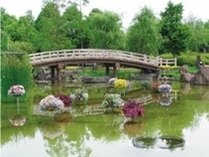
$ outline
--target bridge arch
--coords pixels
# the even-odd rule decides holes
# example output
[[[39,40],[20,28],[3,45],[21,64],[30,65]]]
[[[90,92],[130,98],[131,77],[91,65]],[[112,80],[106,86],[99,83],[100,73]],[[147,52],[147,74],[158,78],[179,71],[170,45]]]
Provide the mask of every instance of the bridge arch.
[[[108,68],[112,66],[114,70],[114,75],[116,72],[118,67],[122,66],[133,67],[135,68],[148,70],[155,71],[158,69],[159,65],[171,65],[176,66],[176,59],[163,59],[159,57],[155,57],[137,53],[118,50],[100,49],[70,49],[66,50],[60,50],[35,53],[29,55],[31,64],[35,67],[39,67],[46,66],[51,67],[51,75],[54,75],[54,69],[57,69],[57,76],[59,81],[60,77],[59,71],[66,66],[74,65],[78,65],[84,63],[94,63],[101,64],[105,65],[106,69],[107,73],[108,72]]]

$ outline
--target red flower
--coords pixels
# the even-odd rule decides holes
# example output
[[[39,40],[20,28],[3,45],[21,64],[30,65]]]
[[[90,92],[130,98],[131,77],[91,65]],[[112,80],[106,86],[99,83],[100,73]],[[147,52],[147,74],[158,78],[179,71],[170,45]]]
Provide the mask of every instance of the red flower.
[[[59,95],[55,95],[55,97],[60,99],[64,104],[64,107],[70,107],[72,103],[72,99],[68,96],[63,94],[57,94]]]
[[[142,105],[140,105],[142,104],[134,100],[128,100],[128,102],[127,100],[122,108],[122,110],[125,116],[128,117],[134,118],[135,117],[142,116],[140,117],[144,116],[144,110]]]

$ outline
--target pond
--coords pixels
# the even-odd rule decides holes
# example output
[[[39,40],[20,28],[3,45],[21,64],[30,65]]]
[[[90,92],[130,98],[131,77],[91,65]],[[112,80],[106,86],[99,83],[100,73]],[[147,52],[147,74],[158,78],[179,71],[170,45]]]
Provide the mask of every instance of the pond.
[[[12,157],[16,156],[23,157],[96,157],[154,157],[186,157],[195,157],[199,156],[204,157],[209,157],[209,151],[208,147],[209,141],[209,91],[208,87],[200,86],[193,87],[188,84],[179,84],[179,89],[175,92],[171,105],[160,105],[159,101],[154,101],[150,104],[144,105],[145,116],[137,118],[134,123],[125,123],[124,118],[120,112],[113,113],[93,112],[89,114],[85,113],[79,114],[77,110],[75,114],[65,113],[65,120],[61,122],[57,121],[50,115],[39,114],[36,110],[37,104],[41,100],[41,96],[36,95],[32,101],[24,102],[20,102],[20,107],[18,111],[16,107],[16,103],[1,104],[1,157]],[[18,112],[24,116],[18,117],[22,126],[13,126],[11,121],[16,112]],[[136,91],[136,95],[140,98],[146,95]],[[157,100],[156,96],[152,94],[153,100]]]

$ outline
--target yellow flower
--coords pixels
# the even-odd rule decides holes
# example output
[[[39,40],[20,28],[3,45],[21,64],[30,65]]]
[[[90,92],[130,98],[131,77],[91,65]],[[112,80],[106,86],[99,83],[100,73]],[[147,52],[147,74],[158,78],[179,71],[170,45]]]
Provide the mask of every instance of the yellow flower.
[[[117,79],[116,81],[115,79],[114,86],[116,89],[125,89],[127,86],[128,85],[126,80],[124,79]]]

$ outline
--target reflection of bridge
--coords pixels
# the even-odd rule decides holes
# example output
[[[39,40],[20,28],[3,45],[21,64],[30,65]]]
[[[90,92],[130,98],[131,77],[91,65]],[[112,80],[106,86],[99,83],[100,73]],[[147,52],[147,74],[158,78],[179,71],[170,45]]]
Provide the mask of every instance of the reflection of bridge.
[[[57,71],[57,78],[59,82],[61,80],[60,71],[62,69],[66,66],[75,65],[79,65],[84,63],[89,64],[94,63],[98,64],[102,64],[105,66],[106,70],[106,75],[109,75],[109,67],[113,67],[113,76],[116,76],[117,72],[117,70],[120,66],[124,66],[137,68],[146,70],[155,71],[156,71],[159,65],[167,65],[176,66],[177,64],[176,59],[164,59],[157,57],[150,56],[142,54],[123,51],[115,50],[92,49],[73,49],[69,50],[66,50],[50,51],[38,53],[34,53],[29,55],[31,64],[35,67],[40,66],[47,66],[51,68],[52,83],[55,77],[55,68]]]

